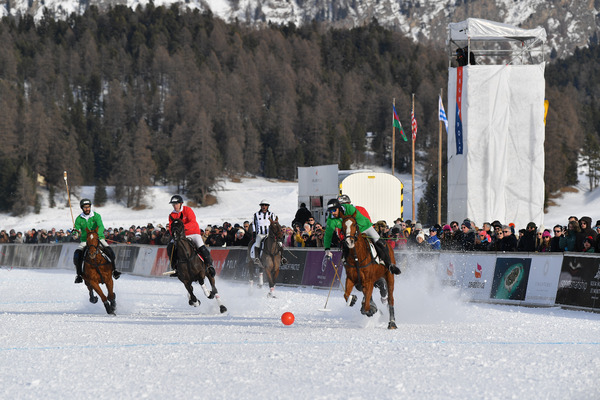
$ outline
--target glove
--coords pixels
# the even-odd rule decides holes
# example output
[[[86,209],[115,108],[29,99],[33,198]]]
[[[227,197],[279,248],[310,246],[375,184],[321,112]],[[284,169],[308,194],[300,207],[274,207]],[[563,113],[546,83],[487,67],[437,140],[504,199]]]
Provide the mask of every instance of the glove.
[[[329,250],[325,250],[325,258],[331,260],[332,258],[332,252],[328,249]]]

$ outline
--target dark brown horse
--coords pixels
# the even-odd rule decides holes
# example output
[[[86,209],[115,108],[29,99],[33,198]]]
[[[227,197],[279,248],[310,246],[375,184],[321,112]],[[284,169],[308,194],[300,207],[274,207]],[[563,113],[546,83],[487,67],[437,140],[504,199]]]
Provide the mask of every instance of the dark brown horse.
[[[98,229],[90,230],[86,228],[87,236],[86,242],[87,248],[85,252],[82,277],[89,291],[89,302],[96,303],[99,299],[93,294],[94,290],[100,297],[108,314],[114,315],[116,308],[116,296],[113,290],[113,282],[112,273],[113,267],[111,262],[106,258],[99,240]],[[105,296],[99,284],[105,284],[109,296]]]
[[[173,237],[175,243],[169,256],[177,266],[178,279],[183,283],[188,292],[189,298],[189,304],[192,306],[199,306],[200,302],[194,294],[192,284],[194,282],[198,282],[201,286],[207,298],[211,299],[215,298],[219,306],[220,312],[223,313],[228,310],[221,302],[215,283],[215,279],[212,273],[207,273],[207,269],[203,259],[196,253],[196,245],[185,236],[184,224],[180,219],[176,219],[171,224],[171,230]],[[207,278],[211,286],[211,291],[208,290],[205,284]]]
[[[364,296],[361,312],[369,317],[375,314],[377,311],[375,304],[372,300],[372,295],[375,282],[383,277],[387,285],[388,295],[389,322],[388,329],[396,329],[394,310],[394,299],[393,295],[394,287],[394,275],[383,264],[382,260],[380,264],[373,254],[370,242],[365,235],[361,234],[355,219],[353,215],[344,215],[342,221],[342,229],[346,235],[343,244],[346,248],[346,252],[347,256],[345,261],[346,279],[346,284],[344,297],[348,304],[353,305],[356,300],[356,296],[350,296],[352,289],[356,286],[357,290],[362,291]],[[393,252],[388,246],[391,262],[395,265],[395,260]]]
[[[263,239],[261,245],[262,249],[260,257],[260,263],[258,267],[265,272],[268,280],[270,290],[268,294],[269,297],[275,297],[274,294],[275,281],[279,273],[280,266],[282,262],[282,256],[283,250],[282,245],[284,234],[282,227],[278,221],[278,216],[274,220],[269,218],[270,223],[268,236]],[[256,265],[250,257],[250,250],[254,243],[253,240],[249,245],[248,250],[249,268],[251,279],[256,276]],[[261,271],[258,276],[259,280],[258,286],[262,288],[263,278]]]

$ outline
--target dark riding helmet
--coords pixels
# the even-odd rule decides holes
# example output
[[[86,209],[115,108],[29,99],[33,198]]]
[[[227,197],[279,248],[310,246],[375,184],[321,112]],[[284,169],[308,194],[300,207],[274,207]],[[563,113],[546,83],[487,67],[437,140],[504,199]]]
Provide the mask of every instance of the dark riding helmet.
[[[91,200],[90,200],[86,198],[82,199],[81,198],[80,204],[80,208],[82,208],[86,205],[87,205],[91,206],[92,204]]]
[[[351,201],[348,195],[344,194],[342,194],[338,196],[338,200],[340,204],[350,204],[351,202]]]
[[[179,195],[173,195],[170,200],[169,204],[179,203],[183,203],[183,198]]]
[[[341,205],[338,199],[334,198],[332,199],[330,199],[327,204],[327,210],[328,212],[332,212],[336,210],[337,209],[341,208]]]

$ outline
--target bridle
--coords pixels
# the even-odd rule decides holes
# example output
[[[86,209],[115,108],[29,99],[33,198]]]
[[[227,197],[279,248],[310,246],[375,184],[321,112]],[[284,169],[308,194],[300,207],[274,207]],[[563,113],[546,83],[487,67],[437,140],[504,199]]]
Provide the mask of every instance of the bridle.
[[[370,251],[368,241],[365,237],[362,238],[365,242],[367,246],[364,258],[358,260],[358,254],[356,250],[356,245],[361,239],[362,234],[360,232],[357,225],[355,215],[349,215],[342,217],[342,222],[346,227],[345,238],[343,242],[348,250],[348,255],[353,254],[354,263],[355,263],[354,267],[358,269],[363,268],[375,263],[371,256],[371,261],[369,261]],[[354,227],[354,233],[351,233],[352,227]]]

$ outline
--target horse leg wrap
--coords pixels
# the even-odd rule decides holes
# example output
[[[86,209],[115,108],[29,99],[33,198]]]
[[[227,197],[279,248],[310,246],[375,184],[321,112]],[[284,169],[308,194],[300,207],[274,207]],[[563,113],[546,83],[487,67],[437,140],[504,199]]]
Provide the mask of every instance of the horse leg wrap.
[[[262,287],[264,283],[263,272],[260,272],[259,275],[259,287]]]
[[[208,289],[205,284],[202,284],[201,286],[204,292],[206,297],[208,298],[209,297],[211,293]]]

